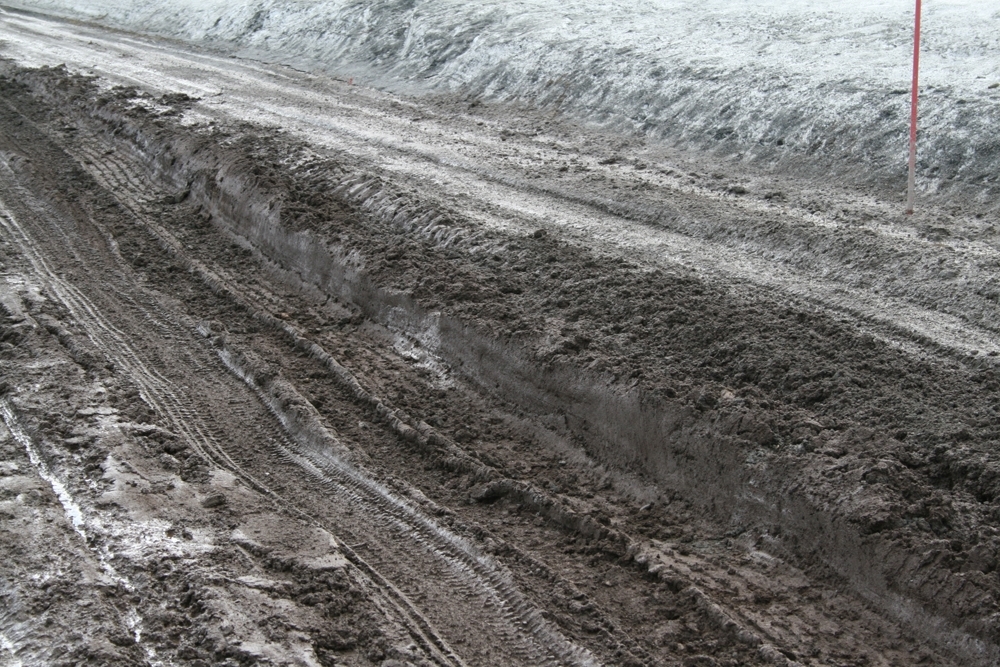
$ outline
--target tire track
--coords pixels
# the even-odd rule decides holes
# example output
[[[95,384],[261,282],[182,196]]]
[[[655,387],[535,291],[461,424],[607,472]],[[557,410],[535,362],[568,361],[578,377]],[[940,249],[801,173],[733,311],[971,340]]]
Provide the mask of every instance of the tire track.
[[[126,146],[111,153],[101,152],[99,140],[95,135],[88,135],[90,142],[72,143],[66,150],[75,151],[97,180],[116,195],[120,203],[133,213],[168,250],[176,255],[216,291],[220,291],[252,312],[256,310],[253,300],[246,294],[245,283],[238,284],[216,265],[210,269],[189,255],[182,243],[169,232],[139,210],[157,199],[146,194],[153,191],[159,196],[170,195],[169,191],[156,182],[154,178],[147,178],[143,188],[129,189],[115,173],[128,173],[149,174],[150,166]],[[339,494],[350,493],[335,480],[329,479],[329,460],[318,460],[315,456],[303,455],[301,448],[290,443],[283,432],[275,437],[274,446],[285,452],[285,458],[322,479],[325,485]],[[261,316],[270,327],[280,329],[300,346],[307,342],[314,348],[319,347],[306,339],[290,323],[278,320],[265,312]],[[310,354],[322,362],[336,376],[345,370],[321,348],[310,350]],[[527,625],[535,631],[545,626],[539,618],[527,620]],[[353,190],[364,189],[370,182],[362,179],[353,184]],[[720,628],[727,632],[732,621],[727,624],[720,623]],[[393,566],[390,561],[384,565]]]
[[[491,606],[496,609],[490,632],[520,664],[595,664],[586,651],[570,643],[541,619],[539,610],[527,602],[505,575],[470,552],[469,547],[383,488],[369,482],[355,470],[352,475],[327,462],[311,462],[312,471],[318,471],[325,486],[337,497],[358,508],[363,517],[376,517],[387,535],[383,542],[391,544],[393,528],[410,546],[443,564],[440,569],[445,576],[444,587],[469,600],[485,595],[493,600]],[[231,470],[255,488],[276,497],[281,498],[237,463],[219,442],[200,415],[161,372],[149,366],[128,342],[128,335],[107,319],[93,302],[76,287],[62,279],[45,258],[44,253],[25,226],[6,204],[0,203],[4,214],[0,219],[0,226],[8,237],[21,248],[40,279],[82,327],[90,341],[134,381],[143,400],[204,458],[214,465]],[[350,559],[376,584],[430,655],[441,665],[465,665],[403,591],[352,551]],[[307,461],[299,453],[301,447],[284,436],[277,439],[280,454],[301,466]],[[29,208],[45,217],[43,204],[33,201],[29,192],[15,193],[30,203]],[[55,223],[56,230],[72,248],[72,239]],[[3,163],[12,183],[15,175],[9,164]],[[295,506],[294,501],[282,497],[287,504]]]
[[[498,570],[496,564],[471,551],[469,545],[460,543],[455,536],[428,519],[344,462],[329,458],[319,458],[305,451],[301,443],[295,443],[284,431],[272,435],[284,458],[320,478],[324,485],[339,497],[349,498],[357,506],[377,505],[381,511],[376,517],[393,517],[385,526],[395,526],[430,552],[447,561],[455,569],[444,570],[454,588],[469,590],[469,597],[474,596],[467,579],[488,581],[495,591],[491,595],[507,622],[514,627],[522,627],[538,637],[538,645],[549,648],[548,655],[524,650],[517,657],[525,664],[589,664],[593,659],[587,652],[571,644],[543,620],[538,610],[521,595],[508,574]],[[101,185],[113,192],[127,196],[130,201],[119,200],[163,242],[183,256],[182,244],[168,232],[148,219],[138,209],[153,199],[143,193],[158,189],[150,182],[145,189],[123,187],[123,182],[115,174],[129,171],[128,158],[121,158],[123,151],[118,150],[103,160],[97,159],[96,151],[79,146],[82,153]],[[289,433],[294,433],[278,406],[268,400],[245,374],[232,365],[232,359],[220,353],[227,366],[254,390]],[[224,284],[228,292],[251,309],[250,300],[228,281],[219,277],[217,268],[210,270],[197,263],[199,271]],[[143,173],[148,166],[135,159],[131,167],[134,172]],[[505,639],[510,646],[520,645],[516,635],[507,631]],[[361,560],[355,552],[352,557]]]
[[[587,652],[569,642],[543,619],[538,609],[524,598],[506,571],[463,539],[439,524],[339,457],[319,451],[308,439],[296,435],[302,432],[275,397],[268,394],[255,380],[252,373],[241,362],[239,353],[224,347],[217,352],[224,364],[252,390],[283,426],[283,430],[273,434],[274,443],[282,457],[316,477],[338,497],[346,498],[360,510],[377,507],[374,517],[379,520],[381,529],[390,532],[395,528],[427,551],[448,562],[450,566],[444,573],[451,585],[467,592],[467,597],[481,597],[483,591],[476,589],[475,582],[487,582],[486,591],[510,628],[525,628],[543,650],[532,650],[518,635],[507,628],[500,628],[511,646],[517,647],[520,664],[594,664]],[[320,425],[316,425],[330,441],[335,439]]]
[[[380,486],[343,462],[330,459],[323,460],[303,453],[302,445],[293,441],[286,433],[279,431],[270,434],[284,458],[320,478],[326,487],[370,518],[381,520],[382,528],[395,527],[426,550],[449,563],[450,567],[444,571],[452,588],[468,590],[468,597],[481,595],[469,581],[486,580],[495,591],[488,591],[510,626],[527,628],[533,634],[540,635],[538,645],[549,648],[547,652],[532,651],[526,648],[519,649],[517,657],[524,664],[588,664],[592,659],[577,647],[571,645],[542,619],[538,611],[523,598],[506,574],[499,571],[496,565],[473,553],[470,546],[446,531]],[[281,413],[279,407],[268,401],[251,380],[228,363],[228,367],[250,386],[289,432],[293,430]],[[112,175],[116,172],[128,171],[122,161],[108,160],[93,164],[111,164],[118,169],[103,171],[104,186],[119,194],[121,182]],[[512,631],[504,629],[504,639],[508,645],[516,647],[523,643]],[[124,190],[138,204],[150,201],[139,192]],[[363,564],[363,559],[352,551],[350,560]],[[180,243],[171,237],[168,242],[180,252]],[[376,573],[375,569],[366,563],[361,567],[370,573]],[[133,207],[128,208],[143,221],[145,217]],[[369,510],[373,504],[380,510],[373,515]],[[156,229],[162,241],[167,231]],[[141,170],[145,165],[135,164],[134,168]]]
[[[148,191],[166,195],[171,193],[155,181],[155,177],[149,177],[144,189],[133,191],[123,187],[120,179],[114,177],[115,172],[129,172],[148,175],[151,167],[127,147],[108,155],[94,164],[95,172],[98,165],[102,165],[99,171],[108,187],[120,188],[113,191],[129,200],[121,202],[130,208],[160,241],[186,263],[217,291],[221,290],[252,311],[255,303],[246,293],[245,284],[227,276],[216,264],[210,269],[197,260],[193,259],[183,245],[167,231],[137,210],[156,199],[145,195]],[[741,619],[742,623],[735,624],[731,617],[740,615],[731,613],[709,617],[725,633],[737,636],[741,642],[757,647],[769,647],[767,640],[773,641],[777,640],[765,628],[759,628],[761,635],[746,628],[746,619]],[[285,447],[298,464],[308,468],[318,468],[312,472],[321,476],[326,474],[327,461],[320,461],[307,456],[303,462],[301,452],[285,442],[274,446]],[[281,329],[298,343],[310,343],[291,323],[276,320],[267,324]],[[358,205],[362,205],[364,197],[356,193],[370,189],[371,181],[358,177],[344,184],[359,198]],[[81,155],[96,156],[101,152],[87,143],[74,145],[70,150],[79,150]],[[718,609],[718,602],[699,590],[698,596],[699,604]],[[779,652],[770,651],[767,660],[780,665],[788,662]],[[309,353],[322,361],[328,355],[321,349]],[[91,134],[90,139],[96,146],[98,139]],[[261,318],[274,320],[272,316],[265,313]],[[336,375],[336,368],[327,368]],[[325,480],[326,485],[337,483]],[[717,590],[712,597],[718,597]]]
[[[141,398],[158,414],[166,418],[171,427],[207,462],[217,467],[230,470],[254,488],[270,496],[284,500],[233,460],[208,432],[197,410],[184,404],[170,382],[157,371],[149,369],[125,340],[125,334],[104,319],[97,308],[78,289],[61,279],[46,261],[41,251],[4,202],[0,198],[0,226],[10,240],[22,250],[47,290],[55,296],[84,329],[88,339],[134,382],[139,389]],[[382,586],[375,585],[386,597],[413,636],[439,665],[464,665],[453,657],[454,653],[438,635],[433,626],[405,597]],[[10,171],[8,164],[0,158],[0,163]]]

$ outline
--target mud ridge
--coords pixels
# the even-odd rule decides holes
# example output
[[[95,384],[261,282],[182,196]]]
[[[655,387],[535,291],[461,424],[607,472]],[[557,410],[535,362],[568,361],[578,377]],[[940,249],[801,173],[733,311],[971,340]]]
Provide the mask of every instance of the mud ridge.
[[[611,469],[642,470],[662,488],[689,500],[732,535],[743,535],[799,563],[827,565],[874,606],[968,662],[991,663],[997,657],[993,637],[994,620],[984,611],[971,611],[977,590],[953,597],[937,595],[942,587],[959,590],[968,580],[920,559],[916,549],[882,534],[886,509],[895,499],[870,481],[889,477],[901,470],[887,459],[867,465],[858,451],[883,435],[850,427],[829,429],[817,419],[799,412],[799,442],[822,451],[803,448],[784,458],[773,455],[782,438],[762,414],[725,387],[695,386],[688,395],[663,398],[562,358],[539,363],[538,341],[504,337],[479,324],[423,304],[411,294],[387,287],[376,277],[378,258],[308,228],[284,211],[281,188],[263,180],[235,142],[218,148],[165,117],[151,121],[113,100],[79,102],[72,94],[61,101],[79,105],[80,124],[93,123],[106,142],[143,163],[149,178],[178,193],[178,200],[202,210],[215,228],[294,280],[303,292],[338,300],[358,310],[363,317],[418,344],[482,395],[534,418],[557,416],[562,436]],[[170,253],[219,294],[227,296],[306,355],[320,362],[341,387],[404,439],[444,465],[469,474],[476,483],[471,495],[482,502],[509,498],[574,531],[617,545],[635,564],[665,582],[672,574],[655,548],[637,547],[637,540],[575,512],[530,484],[506,477],[472,457],[426,422],[377,397],[325,350],[284,319],[255,307],[226,278],[194,259],[170,233],[137,214]],[[388,228],[470,261],[488,252],[499,252],[508,241],[495,239],[449,211],[413,202],[376,176],[337,166],[312,155],[325,188],[324,201],[333,201],[369,221],[375,235]],[[353,455],[318,424],[315,408],[271,372],[236,354],[228,354],[228,360],[261,394],[300,447],[289,450],[326,474],[333,459],[316,453],[333,449],[346,459]],[[716,624],[769,660],[790,660],[776,648],[748,630],[695,585],[688,593]],[[859,477],[860,499],[847,499],[842,488],[823,482],[838,471]],[[61,96],[30,75],[24,75],[42,96]],[[87,304],[66,290],[69,309],[87,309]],[[224,456],[207,437],[205,456]],[[279,165],[303,174],[301,161]],[[202,336],[219,336],[213,325],[205,325]],[[124,351],[114,359],[129,368]],[[567,349],[584,344],[568,338]],[[149,386],[151,402],[160,388]]]
[[[608,386],[607,379],[569,367],[539,371],[538,363],[521,348],[480,332],[466,323],[423,310],[410,296],[376,286],[350,251],[337,249],[307,230],[292,231],[285,226],[273,194],[234,156],[212,151],[200,140],[169,133],[165,144],[158,129],[150,129],[105,104],[97,114],[116,141],[129,143],[145,159],[152,174],[180,188],[209,214],[212,223],[311,287],[359,307],[364,316],[432,346],[431,350],[484,392],[536,413],[565,413],[570,430],[595,458],[612,466],[627,467],[640,465],[659,481],[738,530],[766,526],[797,539],[792,554],[820,553],[823,561],[850,582],[861,595],[918,632],[930,632],[951,650],[975,660],[992,660],[993,650],[961,629],[951,627],[941,600],[912,598],[928,575],[918,561],[859,532],[857,517],[823,509],[837,500],[809,494],[805,486],[788,481],[791,470],[769,470],[746,465],[753,454],[744,436],[762,428],[740,409],[693,410],[685,401],[654,401],[639,393]],[[440,222],[447,214],[404,205],[377,178],[348,173],[331,183],[332,194],[349,206],[443,247],[463,236]],[[417,439],[419,432],[375,398],[375,409],[406,438]],[[904,587],[894,593],[887,580]],[[973,634],[988,637],[984,627]]]
[[[747,469],[748,450],[741,435],[761,428],[738,410],[721,409],[703,415],[680,402],[656,403],[643,396],[608,388],[606,377],[590,377],[574,368],[538,373],[537,363],[518,348],[484,335],[464,323],[425,312],[407,296],[377,288],[356,265],[307,232],[285,231],[268,196],[232,167],[223,166],[207,187],[193,183],[190,195],[210,211],[213,221],[307,284],[359,306],[365,316],[421,341],[437,341],[433,351],[486,392],[533,411],[585,416],[569,427],[595,458],[614,466],[642,465],[661,481],[720,518],[744,529],[754,526],[778,526],[778,532],[797,536],[797,553],[821,553],[824,562],[847,579],[860,594],[915,630],[934,634],[950,650],[976,660],[992,661],[993,651],[985,644],[921,608],[946,602],[927,599],[911,602],[906,592],[894,593],[885,583],[890,578],[898,583],[925,580],[920,563],[900,554],[892,558],[893,546],[873,543],[858,530],[854,517],[827,513],[828,499],[805,495],[783,473]],[[379,204],[388,199],[372,179],[354,176],[335,186],[334,193],[345,193],[348,204],[378,211],[376,217],[433,238],[441,229],[433,212],[385,209]],[[188,160],[181,154],[175,174],[205,174],[205,162],[192,155]],[[167,155],[164,147],[138,142],[145,154]],[[450,243],[459,236],[451,229],[448,236],[438,235],[439,243]],[[409,425],[402,424],[400,433],[411,438]]]
[[[146,224],[165,250],[185,265],[215,291],[245,307],[255,319],[284,334],[298,347],[326,365],[334,376],[354,397],[371,406],[374,412],[403,438],[428,449],[438,456],[445,467],[471,473],[480,484],[472,493],[477,499],[491,501],[506,497],[572,531],[594,539],[610,541],[616,551],[623,554],[630,539],[618,531],[602,526],[589,517],[578,515],[553,498],[528,484],[499,476],[495,470],[477,461],[421,421],[411,428],[406,422],[412,422],[405,414],[391,409],[365,391],[356,379],[319,346],[300,335],[293,326],[269,314],[255,309],[231,286],[200,263],[187,257],[181,250],[181,245],[164,229],[142,216],[136,215]],[[255,386],[290,432],[306,439],[313,448],[328,449],[332,443],[342,451],[323,429],[315,424],[315,410],[288,385],[275,379],[272,372],[257,368],[249,373],[245,372],[246,358],[234,365],[232,354],[220,347],[220,354],[242,379]],[[378,574],[345,545],[344,549],[362,570],[379,579]],[[204,323],[199,330],[205,336],[212,336],[212,326]],[[731,631],[732,621],[719,620],[720,630]],[[265,390],[254,384],[254,379],[265,378],[269,389]],[[528,620],[529,627],[544,627],[544,622],[536,618]],[[273,494],[256,479],[248,478],[251,485]],[[223,337],[217,336],[213,339],[217,346],[224,346]],[[309,459],[304,465],[314,468],[317,462]],[[708,614],[709,619],[729,618]],[[762,643],[759,638],[752,643],[755,647]],[[714,604],[706,609],[719,608]],[[515,607],[524,608],[522,602]]]

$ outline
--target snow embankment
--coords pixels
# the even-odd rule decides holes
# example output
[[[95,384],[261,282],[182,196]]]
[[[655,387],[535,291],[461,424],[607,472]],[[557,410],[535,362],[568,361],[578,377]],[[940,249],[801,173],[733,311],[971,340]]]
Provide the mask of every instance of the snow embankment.
[[[319,0],[311,3],[298,0],[35,0],[22,7],[78,17],[122,28],[176,38],[411,92],[448,91],[473,99],[510,100],[560,111],[688,148],[710,149],[730,158],[815,175],[831,174],[903,188],[905,176],[913,11],[913,0],[770,0],[685,2],[681,0],[637,0],[610,4],[587,0],[527,0],[515,4],[497,0],[469,3],[456,0]],[[925,7],[919,168],[921,190],[991,201],[996,194],[1000,168],[1000,52],[1000,5],[954,0]]]

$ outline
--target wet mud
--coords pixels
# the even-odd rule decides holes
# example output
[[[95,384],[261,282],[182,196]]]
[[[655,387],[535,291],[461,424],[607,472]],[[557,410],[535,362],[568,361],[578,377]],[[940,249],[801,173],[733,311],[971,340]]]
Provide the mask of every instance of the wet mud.
[[[624,251],[533,216],[496,225],[488,214],[355,155],[264,125],[199,117],[203,99],[122,87],[57,68],[25,69],[7,62],[0,78],[0,188],[3,460],[2,650],[23,663],[216,664],[993,664],[997,658],[997,512],[1000,373],[995,348],[995,254],[984,218],[962,218],[968,251],[920,238],[961,268],[962,289],[928,267],[915,279],[870,283],[876,266],[913,261],[916,242],[823,224],[788,228],[782,218],[813,190],[739,191],[725,179],[685,171],[685,191],[650,184],[649,169],[601,143],[578,160],[610,171],[611,184],[550,163],[540,177],[492,175],[506,187],[563,196],[568,211],[582,205],[633,224],[706,242],[721,266],[742,243],[758,259],[770,247],[775,265],[824,264],[848,286],[928,304],[965,323],[952,338],[902,321],[867,318],[864,309],[772,281],[755,283],[675,257]],[[879,207],[862,197],[837,214],[852,218]],[[724,233],[705,220],[717,212],[743,221]],[[649,217],[668,198],[675,214]],[[802,260],[783,258],[791,247],[805,248]],[[822,207],[845,202],[829,192]]]

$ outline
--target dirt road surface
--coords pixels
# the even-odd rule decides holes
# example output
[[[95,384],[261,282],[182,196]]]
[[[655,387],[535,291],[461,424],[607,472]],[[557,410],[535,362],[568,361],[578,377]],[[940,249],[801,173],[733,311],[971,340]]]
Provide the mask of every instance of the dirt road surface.
[[[339,80],[77,23],[0,9],[0,664],[231,665],[991,665],[1000,660],[997,557],[1000,513],[1000,244],[995,207],[938,199],[905,218],[897,194],[758,172],[519,108],[446,97],[405,98]]]

